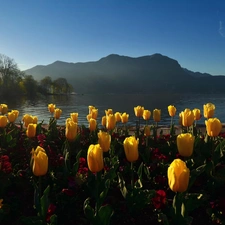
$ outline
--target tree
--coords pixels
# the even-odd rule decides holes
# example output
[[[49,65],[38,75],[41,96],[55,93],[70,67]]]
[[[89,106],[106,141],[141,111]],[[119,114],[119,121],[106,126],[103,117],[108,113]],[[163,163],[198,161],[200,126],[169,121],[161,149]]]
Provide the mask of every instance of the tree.
[[[23,84],[25,88],[26,93],[29,97],[33,97],[36,96],[37,92],[37,81],[35,80],[34,79],[32,75],[25,75],[23,82]]]
[[[19,80],[20,82],[24,74],[19,70],[17,65],[13,59],[5,55],[1,54],[0,55],[0,79],[1,93],[4,94],[8,94],[9,92],[9,90],[14,90],[14,92],[19,90],[18,86]]]
[[[71,92],[71,86],[70,86],[65,78],[59,78],[53,81],[53,83],[54,93],[57,94],[55,93],[60,94],[67,94]]]
[[[53,83],[51,77],[47,76],[46,77],[41,80],[40,79],[39,86],[40,90],[43,94],[47,94],[52,93],[52,87]]]

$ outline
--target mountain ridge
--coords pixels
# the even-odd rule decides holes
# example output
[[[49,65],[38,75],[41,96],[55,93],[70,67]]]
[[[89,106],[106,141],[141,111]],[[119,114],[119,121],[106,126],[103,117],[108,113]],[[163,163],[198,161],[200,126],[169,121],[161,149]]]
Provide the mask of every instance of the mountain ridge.
[[[107,56],[103,57],[96,61],[84,62],[64,62],[58,60],[45,66],[39,65],[24,71],[28,75],[32,75],[36,80],[40,80],[49,75],[52,79],[56,79],[62,77],[66,78],[70,84],[74,87],[74,91],[78,93],[109,93],[128,92],[146,93],[153,92],[162,89],[170,91],[183,92],[181,91],[196,92],[202,92],[205,88],[210,90],[212,92],[222,90],[221,82],[225,85],[225,76],[222,76],[222,79],[217,76],[213,76],[207,73],[194,72],[180,66],[178,61],[167,56],[158,53],[155,54],[136,57],[132,57],[115,54],[111,54]],[[205,82],[204,79],[210,81],[210,85]],[[205,87],[201,84],[202,80]]]

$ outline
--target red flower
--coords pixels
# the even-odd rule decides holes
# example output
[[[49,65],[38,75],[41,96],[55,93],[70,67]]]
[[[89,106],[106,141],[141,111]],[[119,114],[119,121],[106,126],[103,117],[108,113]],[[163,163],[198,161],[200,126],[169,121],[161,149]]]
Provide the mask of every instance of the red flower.
[[[56,206],[54,204],[50,204],[48,208],[46,219],[47,222],[50,222],[50,219],[54,212],[55,212]]]
[[[156,192],[156,196],[152,199],[154,207],[157,209],[160,209],[164,207],[166,203],[166,192],[163,190],[159,190],[157,191]]]
[[[6,173],[10,173],[12,170],[11,163],[9,161],[9,157],[6,155],[4,155],[0,157],[0,170]]]
[[[69,189],[64,189],[63,188],[62,193],[64,193],[68,196],[74,196],[75,194],[75,192],[73,190]]]

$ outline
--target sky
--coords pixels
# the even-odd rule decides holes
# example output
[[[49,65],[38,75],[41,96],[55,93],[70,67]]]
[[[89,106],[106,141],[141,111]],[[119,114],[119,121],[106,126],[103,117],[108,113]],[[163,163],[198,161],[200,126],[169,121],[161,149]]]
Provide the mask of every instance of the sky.
[[[33,67],[37,65],[48,65],[58,60],[66,62],[83,62],[96,61],[110,54],[116,54],[133,57],[137,57],[159,53],[176,60],[183,67],[195,72],[209,73],[213,75],[225,75],[225,0],[219,0],[108,0],[0,0],[0,54],[3,54],[15,60],[21,70],[25,70]]]

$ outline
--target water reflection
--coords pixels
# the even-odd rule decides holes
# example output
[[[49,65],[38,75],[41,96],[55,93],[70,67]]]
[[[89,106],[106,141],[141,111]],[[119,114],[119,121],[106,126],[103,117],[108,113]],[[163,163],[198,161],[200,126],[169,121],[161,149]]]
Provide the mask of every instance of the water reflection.
[[[194,109],[195,108],[199,108],[202,113],[203,104],[210,102],[214,103],[216,106],[216,112],[215,116],[219,118],[223,123],[225,116],[225,96],[221,95],[192,95],[162,94],[158,93],[154,94],[125,94],[121,95],[117,94],[107,95],[102,94],[94,95],[82,95],[60,96],[50,96],[33,99],[22,98],[12,99],[1,99],[0,103],[4,103],[8,105],[9,109],[16,109],[20,111],[19,121],[24,114],[38,115],[39,121],[49,122],[50,114],[48,111],[47,107],[49,103],[54,103],[57,107],[62,109],[63,112],[61,117],[58,122],[58,124],[64,124],[66,118],[70,117],[71,112],[79,112],[79,124],[87,125],[86,117],[88,113],[88,106],[91,105],[95,106],[99,111],[98,122],[101,123],[101,117],[105,114],[105,110],[112,108],[114,112],[124,112],[129,113],[129,124],[134,125],[136,120],[133,108],[138,105],[144,106],[144,107],[152,112],[156,108],[161,109],[162,113],[162,118],[160,124],[167,125],[170,123],[170,118],[166,107],[171,104],[176,106],[177,110],[177,113],[175,117],[175,123],[178,124],[178,118],[179,112],[183,111],[186,108]],[[203,117],[199,123],[204,123],[204,119]],[[152,116],[151,117],[151,123],[153,123]]]

